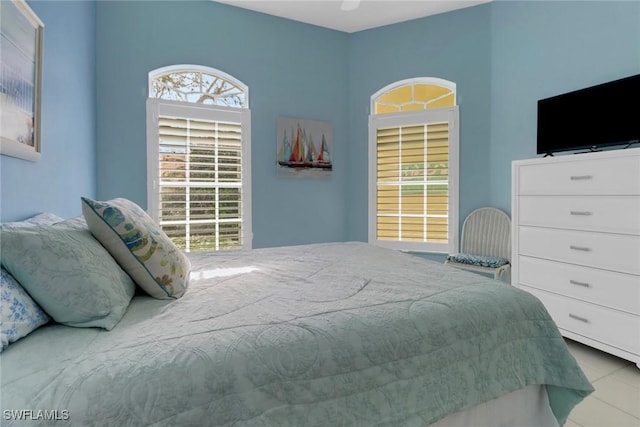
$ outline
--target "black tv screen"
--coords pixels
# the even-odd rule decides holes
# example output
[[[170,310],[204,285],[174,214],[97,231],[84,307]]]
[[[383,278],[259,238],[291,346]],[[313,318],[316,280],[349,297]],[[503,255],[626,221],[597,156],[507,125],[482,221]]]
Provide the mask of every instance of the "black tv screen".
[[[560,151],[587,149],[597,149],[601,147],[631,143],[640,141],[640,74],[549,98],[538,100],[537,141],[537,154],[549,154]]]

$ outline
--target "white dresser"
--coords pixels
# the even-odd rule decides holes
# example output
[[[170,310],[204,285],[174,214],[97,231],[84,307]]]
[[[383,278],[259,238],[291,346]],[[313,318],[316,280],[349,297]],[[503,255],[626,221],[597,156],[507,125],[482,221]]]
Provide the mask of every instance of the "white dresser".
[[[634,362],[640,367],[640,148],[609,151],[516,161],[512,165],[512,284],[537,296],[545,305],[564,336]]]

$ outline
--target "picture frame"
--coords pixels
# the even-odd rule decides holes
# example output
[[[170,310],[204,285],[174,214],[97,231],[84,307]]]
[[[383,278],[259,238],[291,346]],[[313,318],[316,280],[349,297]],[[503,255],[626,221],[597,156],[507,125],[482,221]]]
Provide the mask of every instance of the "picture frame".
[[[277,159],[276,164],[278,177],[297,177],[318,178],[331,176],[333,168],[333,141],[332,126],[330,122],[300,119],[285,117],[279,117],[277,123]]]
[[[41,156],[41,101],[42,59],[44,24],[27,4],[25,0],[2,0],[0,4],[0,41],[1,45],[0,80],[0,154],[31,161],[38,161]]]

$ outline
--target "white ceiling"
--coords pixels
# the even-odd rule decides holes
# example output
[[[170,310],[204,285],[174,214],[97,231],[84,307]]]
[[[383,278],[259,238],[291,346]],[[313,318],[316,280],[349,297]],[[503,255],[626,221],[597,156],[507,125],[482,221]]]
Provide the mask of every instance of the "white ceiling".
[[[486,3],[492,0],[343,0],[214,0],[219,2],[247,9],[349,33],[405,21]]]

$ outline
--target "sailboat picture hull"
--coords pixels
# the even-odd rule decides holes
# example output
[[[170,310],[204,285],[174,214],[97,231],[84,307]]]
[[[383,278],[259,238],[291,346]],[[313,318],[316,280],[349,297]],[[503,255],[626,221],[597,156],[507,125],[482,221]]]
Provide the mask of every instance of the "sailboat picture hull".
[[[278,161],[278,164],[283,167],[296,168],[316,168],[332,170],[332,163],[314,163],[300,162],[296,162]]]

